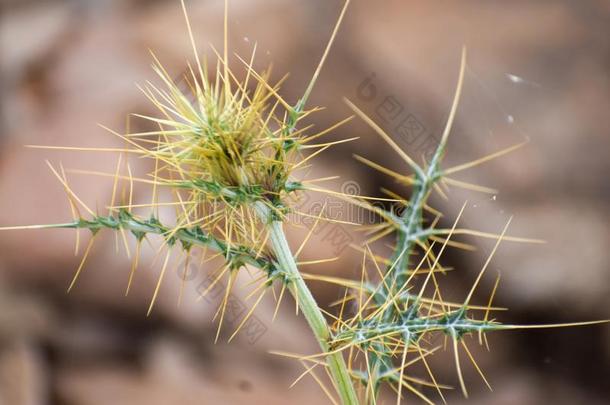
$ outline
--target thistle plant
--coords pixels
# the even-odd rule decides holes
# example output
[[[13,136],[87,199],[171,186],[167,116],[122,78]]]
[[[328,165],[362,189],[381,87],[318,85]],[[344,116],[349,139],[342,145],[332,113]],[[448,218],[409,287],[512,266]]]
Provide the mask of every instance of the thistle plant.
[[[90,173],[113,178],[113,191],[107,214],[102,215],[88,207],[69,186],[64,168],[47,163],[67,193],[74,219],[67,223],[4,228],[75,228],[78,252],[80,229],[92,233],[68,291],[75,286],[99,231],[110,230],[119,234],[128,253],[131,237],[136,245],[127,285],[127,294],[138,268],[142,242],[155,235],[162,239],[163,263],[148,309],[150,315],[161,289],[172,253],[177,251],[187,264],[194,250],[203,251],[203,257],[222,257],[225,264],[213,272],[213,281],[202,295],[226,279],[224,296],[218,308],[216,340],[220,338],[227,302],[239,272],[245,268],[259,269],[253,289],[254,303],[228,340],[234,338],[269,291],[274,293],[278,309],[287,290],[293,296],[297,310],[303,314],[322,351],[312,355],[279,353],[299,359],[306,367],[303,376],[311,373],[334,404],[376,403],[384,384],[395,391],[398,404],[408,391],[428,403],[433,402],[420,387],[431,387],[443,402],[447,385],[440,383],[426,360],[440,348],[434,344],[435,336],[444,335],[454,354],[459,384],[465,396],[467,392],[461,369],[461,356],[469,359],[489,387],[467,344],[468,336],[477,336],[479,344],[487,344],[487,331],[562,326],[568,325],[512,325],[499,323],[494,317],[493,298],[498,284],[497,280],[486,304],[472,304],[473,297],[501,241],[537,243],[541,241],[506,235],[509,223],[496,235],[459,227],[465,204],[450,229],[437,226],[442,215],[429,202],[432,192],[444,197],[449,187],[459,187],[487,193],[487,188],[454,179],[454,175],[509,153],[521,144],[452,168],[444,168],[442,164],[458,105],[466,64],[466,54],[463,50],[457,88],[441,140],[429,161],[413,159],[355,105],[346,99],[347,105],[393,148],[410,169],[410,174],[398,173],[358,155],[359,161],[395,179],[400,186],[411,190],[409,199],[388,191],[390,201],[403,207],[401,212],[383,209],[369,197],[345,195],[313,185],[329,178],[296,180],[315,157],[332,146],[355,138],[326,143],[318,140],[353,117],[348,118],[320,132],[312,133],[303,120],[318,110],[307,103],[348,6],[346,1],[319,63],[305,91],[294,105],[283,99],[279,92],[282,79],[273,84],[269,70],[258,73],[254,68],[256,45],[247,61],[236,55],[240,71],[230,68],[227,36],[228,6],[225,0],[224,46],[222,54],[214,50],[216,62],[211,75],[207,58],[200,58],[184,2],[181,1],[194,58],[181,81],[187,89],[177,84],[155,56],[153,68],[162,85],[147,84],[140,89],[157,110],[156,116],[133,114],[159,129],[125,134],[106,128],[126,145],[122,148],[95,148],[91,150],[119,154],[115,173]],[[296,258],[314,231],[313,227],[296,254],[288,244],[283,227],[293,213],[300,214],[293,205],[308,190],[327,191],[376,214],[380,221],[368,230],[371,236],[359,249],[363,254],[360,280],[308,275],[299,271]],[[494,247],[462,302],[445,301],[437,279],[448,270],[440,261],[447,247],[467,247],[453,237],[466,234],[495,240]],[[303,278],[329,282],[344,288],[344,298],[337,302],[338,314],[320,309]],[[395,238],[392,255],[386,258],[374,253],[375,242],[392,234]],[[129,157],[148,160],[153,170],[140,177],[132,174]],[[150,188],[152,198],[149,204],[133,204],[134,183]],[[327,370],[334,389],[330,389],[314,373],[316,366]],[[423,378],[412,375],[408,367],[422,363],[428,375]],[[159,209],[170,207],[176,212],[171,219],[163,218]],[[320,212],[315,221],[333,221]],[[169,201],[161,201],[160,194],[171,197]]]

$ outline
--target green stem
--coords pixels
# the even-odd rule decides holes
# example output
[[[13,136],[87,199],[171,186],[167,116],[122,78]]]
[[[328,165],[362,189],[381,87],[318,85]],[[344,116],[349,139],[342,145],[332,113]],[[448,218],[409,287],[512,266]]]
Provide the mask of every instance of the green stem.
[[[298,270],[294,257],[287,242],[281,221],[274,220],[269,222],[269,208],[262,203],[257,203],[256,208],[260,217],[269,224],[269,241],[280,266],[289,278],[288,287],[298,304],[323,351],[328,353],[330,333],[328,325],[314,298]],[[358,400],[347,367],[341,353],[340,352],[327,355],[327,363],[337,391],[344,405],[358,405]]]

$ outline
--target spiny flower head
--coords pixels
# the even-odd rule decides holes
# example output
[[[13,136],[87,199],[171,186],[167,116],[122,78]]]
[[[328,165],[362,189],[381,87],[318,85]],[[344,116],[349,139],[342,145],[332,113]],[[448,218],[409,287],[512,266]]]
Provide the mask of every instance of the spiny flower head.
[[[306,114],[295,114],[277,93],[279,85],[269,85],[269,71],[259,75],[253,69],[251,63],[246,63],[246,78],[240,82],[219,55],[215,81],[209,81],[206,62],[195,69],[190,67],[180,86],[174,82],[158,61],[154,67],[166,88],[161,89],[149,83],[143,90],[162,116],[139,116],[158,125],[159,130],[138,134],[129,135],[125,138],[144,156],[155,160],[155,171],[150,174],[155,183],[174,189],[176,198],[185,208],[179,214],[179,222],[197,224],[212,232],[220,224],[237,239],[251,238],[250,229],[258,219],[252,212],[257,201],[269,206],[278,216],[283,214],[287,195],[300,188],[300,183],[290,180],[302,159],[301,147],[308,141],[296,128],[297,122]],[[278,114],[278,106],[286,111],[281,118]],[[254,81],[254,89],[250,92],[249,83]]]
[[[150,134],[160,138],[159,144],[151,151],[153,157],[162,159],[177,176],[186,180],[199,180],[217,184],[221,187],[239,187],[259,185],[269,194],[276,194],[282,191],[282,185],[290,171],[289,159],[284,152],[296,150],[285,145],[295,145],[299,141],[296,135],[287,133],[285,122],[274,115],[278,102],[270,107],[277,89],[267,84],[268,74],[256,75],[256,85],[251,95],[248,89],[248,77],[242,82],[236,82],[234,87],[229,82],[235,80],[234,76],[224,78],[219,68],[215,76],[223,79],[210,83],[206,73],[200,78],[196,78],[191,68],[191,77],[184,75],[184,81],[190,91],[184,92],[173,83],[161,66],[157,64],[154,68],[167,86],[167,90],[160,90],[150,84],[145,91],[149,97],[165,118],[147,118],[161,125],[162,129]]]

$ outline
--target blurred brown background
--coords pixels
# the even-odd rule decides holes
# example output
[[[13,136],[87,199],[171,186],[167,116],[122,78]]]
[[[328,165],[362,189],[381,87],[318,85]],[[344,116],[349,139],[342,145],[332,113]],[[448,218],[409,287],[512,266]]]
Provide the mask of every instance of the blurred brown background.
[[[494,196],[453,190],[448,201],[434,201],[448,213],[445,220],[449,225],[465,199],[469,200],[464,224],[485,231],[499,231],[509,215],[514,215],[511,234],[546,239],[546,245],[503,244],[481,289],[480,301],[489,293],[497,271],[503,275],[496,304],[512,309],[499,315],[502,321],[514,323],[564,322],[608,318],[610,298],[610,184],[607,177],[610,167],[610,2],[605,0],[571,1],[354,1],[310,102],[328,107],[312,121],[320,129],[350,114],[341,97],[349,97],[376,120],[412,155],[426,154],[426,145],[439,137],[453,93],[463,43],[470,49],[465,90],[450,144],[447,165],[463,162],[528,139],[531,143],[516,152],[459,177],[501,190]],[[130,264],[124,253],[116,255],[111,234],[97,243],[75,291],[65,292],[80,258],[73,256],[73,232],[53,230],[0,233],[0,404],[101,404],[322,403],[325,397],[310,378],[287,390],[302,370],[297,363],[267,353],[273,349],[304,353],[316,351],[302,317],[295,318],[291,300],[286,301],[277,320],[271,325],[272,299],[256,309],[265,333],[239,337],[235,342],[214,344],[213,303],[195,302],[197,286],[205,276],[207,268],[189,278],[181,308],[176,305],[179,275],[168,276],[152,317],[144,317],[159,271],[148,264],[155,252],[145,252],[132,293],[123,297]],[[122,132],[126,113],[152,111],[135,84],[153,79],[148,48],[154,50],[169,71],[178,75],[192,55],[178,0],[101,0],[65,1],[1,0],[0,33],[0,226],[67,221],[71,215],[63,191],[44,163],[45,158],[70,168],[112,171],[116,160],[108,155],[24,149],[23,145],[114,146],[120,143],[98,126],[98,122]],[[457,391],[447,394],[451,403],[538,404],[609,403],[610,327],[599,327],[513,332],[491,336],[492,351],[475,353],[495,390],[489,394],[471,366],[463,364],[472,398],[466,402]],[[274,77],[291,72],[282,93],[295,102],[313,71],[341,6],[340,1],[246,0],[230,2],[230,44],[235,51],[246,56],[258,42],[258,68],[274,63]],[[345,188],[347,180],[364,194],[377,194],[381,186],[408,194],[386,178],[354,162],[351,153],[359,153],[400,171],[407,170],[372,131],[356,120],[336,131],[333,137],[361,136],[359,141],[339,147],[320,160],[316,172],[343,176],[334,186]],[[222,1],[194,0],[187,2],[201,51],[211,55],[208,43],[221,47]],[[451,252],[444,261],[458,270],[444,284],[450,296],[462,297],[489,252],[489,243],[466,239],[480,248],[475,253]],[[310,259],[341,254],[341,260],[316,271],[353,277],[356,273],[360,255],[327,242],[320,233],[305,254]],[[70,175],[70,182],[85,200],[102,208],[110,198],[111,182]],[[453,362],[442,357],[435,363],[440,381],[456,385]],[[312,284],[322,303],[338,298],[338,290]],[[304,232],[298,229],[293,235],[295,245]]]

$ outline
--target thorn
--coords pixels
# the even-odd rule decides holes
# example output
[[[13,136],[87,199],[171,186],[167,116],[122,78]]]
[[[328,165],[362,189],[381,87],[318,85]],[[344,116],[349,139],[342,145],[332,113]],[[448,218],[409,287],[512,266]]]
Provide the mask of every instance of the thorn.
[[[467,392],[462,373],[460,365],[458,347],[458,338],[453,332],[452,337],[454,352],[456,367],[457,372],[459,381],[463,394],[465,398],[468,398],[468,392]]]
[[[93,235],[89,241],[86,247],[83,257],[75,274],[72,281],[69,286],[67,290],[68,294],[71,291],[75,284],[83,268],[92,247],[95,239],[95,235]]]
[[[128,283],[127,288],[126,286],[125,296],[128,296],[135,272],[138,265],[141,247],[141,240],[138,240],[136,245],[136,249],[134,257],[134,260],[132,264],[129,276]]]
[[[164,276],[171,254],[171,247],[168,247],[167,254],[160,273],[157,284],[154,291],[147,313],[147,317],[150,316],[163,280]]]

